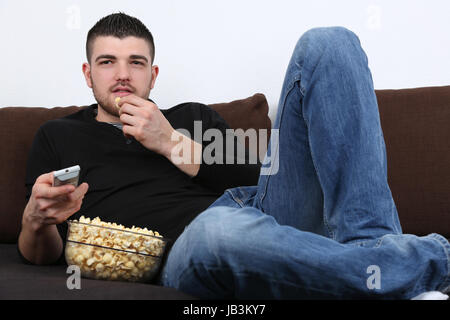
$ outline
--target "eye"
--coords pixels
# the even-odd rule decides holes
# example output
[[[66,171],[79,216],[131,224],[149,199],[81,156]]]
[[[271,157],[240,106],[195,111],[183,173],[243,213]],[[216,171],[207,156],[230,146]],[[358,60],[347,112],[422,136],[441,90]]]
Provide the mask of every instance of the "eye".
[[[100,64],[102,65],[106,65],[110,63],[112,63],[112,61],[110,60],[103,60],[105,61],[101,61]]]
[[[142,62],[138,61],[132,61],[132,64],[143,65],[144,65]]]

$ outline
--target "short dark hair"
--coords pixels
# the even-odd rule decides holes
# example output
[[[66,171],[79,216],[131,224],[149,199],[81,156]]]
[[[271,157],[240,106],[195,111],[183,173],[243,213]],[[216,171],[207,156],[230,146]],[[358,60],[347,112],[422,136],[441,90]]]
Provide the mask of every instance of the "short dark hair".
[[[153,36],[146,26],[138,19],[123,13],[119,12],[104,17],[97,22],[88,32],[86,44],[86,53],[89,64],[91,62],[92,46],[95,39],[100,36],[113,36],[122,39],[129,36],[132,36],[146,40],[149,45],[151,61],[153,64],[155,51]]]

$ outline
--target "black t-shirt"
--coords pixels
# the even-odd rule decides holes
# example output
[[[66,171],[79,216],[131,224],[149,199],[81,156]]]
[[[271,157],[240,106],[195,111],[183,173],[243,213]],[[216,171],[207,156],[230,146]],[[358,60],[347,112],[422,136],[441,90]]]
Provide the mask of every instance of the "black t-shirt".
[[[71,166],[77,165],[81,167],[79,183],[88,182],[89,189],[83,200],[81,209],[68,219],[78,219],[81,215],[92,218],[99,216],[103,221],[114,222],[129,227],[136,226],[156,231],[174,242],[188,224],[211,204],[228,188],[244,185],[256,185],[259,174],[260,164],[207,164],[203,161],[196,177],[189,177],[163,156],[147,149],[133,138],[127,139],[120,129],[108,123],[95,121],[97,105],[95,104],[66,117],[49,121],[40,127],[35,136],[28,160],[26,179],[27,197],[28,202],[35,181],[39,175]],[[225,134],[228,126],[218,113],[205,105],[197,103],[186,103],[161,111],[175,129],[187,129],[194,140],[194,121],[202,121],[202,133],[209,128],[216,128]],[[63,223],[57,226],[62,239],[66,238],[67,224]],[[225,149],[223,157],[230,151]]]

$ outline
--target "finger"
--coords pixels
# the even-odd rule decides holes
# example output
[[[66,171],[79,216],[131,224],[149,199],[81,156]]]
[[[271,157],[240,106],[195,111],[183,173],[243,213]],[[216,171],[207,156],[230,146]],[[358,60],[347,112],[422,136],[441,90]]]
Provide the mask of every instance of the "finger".
[[[118,103],[121,108],[123,104],[127,103],[138,107],[143,105],[149,101],[147,100],[146,100],[134,94],[130,94],[130,95],[125,96],[120,99],[119,103]]]
[[[37,209],[42,212],[46,212],[47,214],[53,210],[57,209],[61,210],[61,208],[66,208],[64,207],[72,206],[75,201],[71,201],[68,195],[63,195],[53,198],[41,198],[37,199],[36,204],[37,202]]]
[[[47,211],[46,222],[50,224],[59,224],[65,221],[71,216],[80,210],[81,206],[81,201],[79,201],[79,202],[67,204],[67,203],[63,206],[58,206],[52,207]]]
[[[69,217],[80,210],[83,202],[84,196],[88,189],[88,183],[84,183],[78,187],[76,191],[75,191],[70,195],[68,200],[66,201],[55,202],[47,211],[47,218],[52,220],[54,224],[55,223],[60,223],[64,221]],[[74,193],[78,194],[75,199]]]
[[[124,134],[127,138],[136,137],[137,131],[136,127],[135,127],[128,125],[124,125],[122,129],[122,130]]]
[[[61,202],[58,198],[54,199],[51,199],[41,198],[37,200],[36,205],[37,206],[36,208],[41,212],[47,211],[50,208],[56,205]]]
[[[129,114],[124,113],[120,115],[120,120],[124,125],[128,125],[133,126],[137,125],[139,121],[138,121],[137,117],[129,115]]]
[[[153,110],[154,109],[159,110],[158,106],[154,103],[151,101],[142,98],[135,95],[127,95],[129,96],[122,97],[118,104],[121,111],[125,105],[126,106],[127,104],[138,108],[141,109]]]
[[[119,116],[121,116],[123,114],[129,114],[127,115],[142,117],[142,108],[128,103],[124,104],[123,104],[119,111]]]
[[[88,184],[84,182],[85,183],[80,184],[73,192],[68,195],[68,200],[72,202],[78,201],[78,200],[83,198],[87,192],[89,188],[89,186]]]
[[[74,191],[75,187],[72,185],[66,185],[54,187],[44,184],[38,184],[36,185],[35,194],[36,198],[41,198],[54,199],[58,197],[67,195]]]

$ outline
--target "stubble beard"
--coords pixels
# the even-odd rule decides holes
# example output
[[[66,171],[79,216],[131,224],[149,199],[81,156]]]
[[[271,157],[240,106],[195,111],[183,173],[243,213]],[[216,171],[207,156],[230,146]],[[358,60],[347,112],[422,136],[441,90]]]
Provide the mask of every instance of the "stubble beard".
[[[90,79],[91,79],[93,95],[97,102],[99,106],[100,107],[106,112],[111,115],[117,117],[119,117],[119,111],[116,107],[114,102],[109,101],[107,93],[104,95],[102,95],[101,91],[96,89],[98,88],[96,86],[91,75]],[[148,99],[149,94],[145,97],[139,96],[144,99]],[[133,93],[136,94],[136,92]],[[150,88],[150,83],[149,86]],[[149,92],[150,94],[150,89]]]
[[[110,102],[107,95],[103,95],[100,90],[97,90],[97,88],[95,84],[92,80],[92,78],[91,77],[93,95],[97,102],[99,106],[100,107],[106,112],[111,115],[117,117],[119,117],[119,112],[115,106],[115,105]]]

